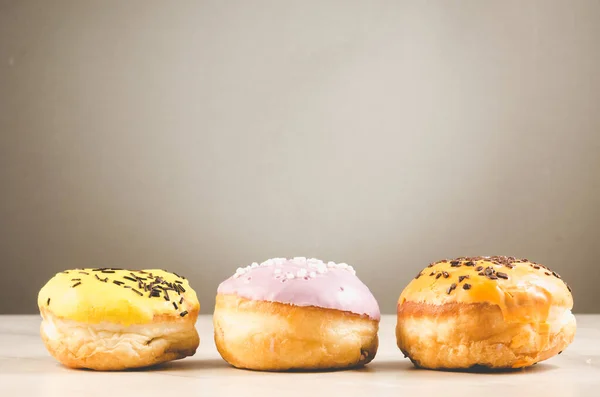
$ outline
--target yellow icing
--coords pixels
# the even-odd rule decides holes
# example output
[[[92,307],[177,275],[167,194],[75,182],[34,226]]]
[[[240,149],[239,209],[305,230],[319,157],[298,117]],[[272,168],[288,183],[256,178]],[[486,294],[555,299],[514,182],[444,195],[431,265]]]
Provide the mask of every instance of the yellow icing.
[[[158,269],[151,269],[139,271],[125,270],[107,269],[103,272],[96,269],[74,269],[56,274],[40,291],[38,297],[38,304],[43,316],[46,311],[50,311],[53,315],[65,319],[88,323],[110,322],[125,325],[152,323],[154,317],[159,315],[178,316],[185,311],[191,312],[199,310],[199,305],[195,291],[190,286],[187,279],[181,278],[174,274]],[[130,280],[124,277],[136,278],[132,276],[147,278],[141,282],[149,284],[159,277],[168,283],[181,285],[185,292],[180,289],[163,291],[157,288],[161,295],[157,297],[149,297],[150,293],[139,287],[139,282]],[[162,287],[169,288],[168,284],[160,283]],[[114,284],[115,280],[124,283],[120,285]],[[168,301],[164,298],[165,292],[169,297]],[[134,290],[139,291],[142,295],[137,294]],[[176,310],[173,301],[178,306]]]

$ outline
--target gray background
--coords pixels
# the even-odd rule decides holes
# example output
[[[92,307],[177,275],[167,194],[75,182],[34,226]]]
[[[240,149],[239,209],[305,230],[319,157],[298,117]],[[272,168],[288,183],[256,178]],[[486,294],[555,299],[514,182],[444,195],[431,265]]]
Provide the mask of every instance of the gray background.
[[[455,2],[299,1],[179,2],[157,1],[0,1],[0,262],[1,268],[0,313],[35,313],[37,291],[56,271],[79,266],[165,267],[188,276],[198,293],[205,313],[211,313],[217,285],[239,266],[277,256],[310,256],[351,263],[374,293],[384,311],[393,313],[399,292],[422,267],[434,260],[453,256],[505,254],[530,258],[555,269],[573,286],[577,312],[598,312],[600,187],[600,1],[463,1]]]

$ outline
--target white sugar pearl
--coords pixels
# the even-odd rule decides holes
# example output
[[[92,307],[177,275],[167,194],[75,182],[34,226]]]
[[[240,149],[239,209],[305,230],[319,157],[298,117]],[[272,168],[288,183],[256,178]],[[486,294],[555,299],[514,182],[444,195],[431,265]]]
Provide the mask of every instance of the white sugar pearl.
[[[250,267],[252,268],[256,268],[260,265],[259,264],[255,262],[251,264]]]
[[[287,279],[291,279],[295,278],[294,274],[292,273],[287,273],[286,276]]]
[[[239,278],[241,275],[241,273],[235,273],[233,276],[233,278]]]
[[[319,274],[323,274],[327,272],[327,269],[325,268],[318,268],[317,271]]]
[[[306,269],[299,269],[297,273],[297,277],[301,278],[306,276],[307,274],[307,273]]]
[[[346,263],[340,263],[338,266],[343,269],[347,269],[349,265]]]
[[[336,266],[336,263],[331,261],[327,263],[327,267],[332,268]]]
[[[243,274],[247,271],[246,270],[245,268],[238,267],[240,268],[237,268],[236,273]]]
[[[274,274],[280,274],[282,272],[281,268],[275,268],[274,270]]]
[[[311,271],[309,274],[309,275],[311,278],[315,278],[317,274],[315,273],[317,272]]]

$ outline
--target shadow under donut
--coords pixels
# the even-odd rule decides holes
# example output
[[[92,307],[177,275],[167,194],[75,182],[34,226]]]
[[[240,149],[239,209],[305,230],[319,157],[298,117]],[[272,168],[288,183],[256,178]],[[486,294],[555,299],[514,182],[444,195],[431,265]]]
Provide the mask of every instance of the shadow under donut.
[[[489,374],[493,375],[500,374],[526,374],[546,372],[554,370],[558,368],[556,365],[545,363],[534,364],[533,366],[522,368],[491,368],[478,365],[464,369],[448,369],[444,368],[436,369],[432,369],[424,368],[413,365],[410,360],[404,359],[390,361],[375,361],[364,367],[356,370],[363,372],[399,372],[403,371],[428,372],[436,372],[475,374]]]

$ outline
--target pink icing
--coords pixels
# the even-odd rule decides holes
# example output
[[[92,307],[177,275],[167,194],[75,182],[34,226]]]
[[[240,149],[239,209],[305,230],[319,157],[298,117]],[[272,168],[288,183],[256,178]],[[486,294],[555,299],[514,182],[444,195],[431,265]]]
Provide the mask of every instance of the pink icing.
[[[345,264],[325,263],[316,259],[296,258],[292,259],[274,258],[260,264],[255,263],[245,268],[241,268],[231,277],[220,284],[218,288],[218,294],[234,294],[247,299],[268,301],[303,306],[311,306],[346,311],[361,315],[365,315],[375,320],[380,320],[380,310],[377,302],[367,286],[360,281],[352,267]]]

